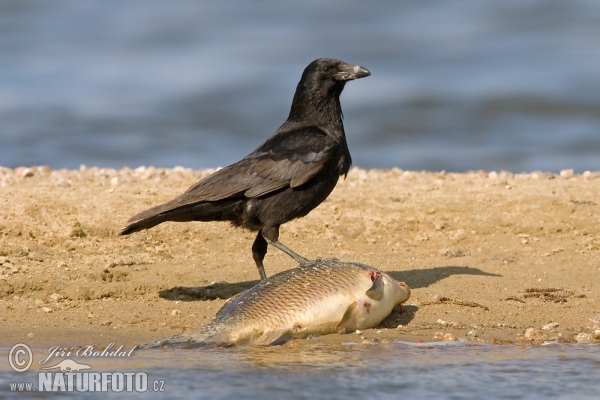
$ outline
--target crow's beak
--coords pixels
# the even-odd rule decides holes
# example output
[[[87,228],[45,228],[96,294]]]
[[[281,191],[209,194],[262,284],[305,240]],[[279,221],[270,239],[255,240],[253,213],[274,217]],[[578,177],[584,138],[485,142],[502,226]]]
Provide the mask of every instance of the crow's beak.
[[[360,66],[351,64],[342,64],[338,66],[339,71],[334,76],[336,80],[341,81],[346,81],[363,78],[371,75],[371,73],[366,69]]]

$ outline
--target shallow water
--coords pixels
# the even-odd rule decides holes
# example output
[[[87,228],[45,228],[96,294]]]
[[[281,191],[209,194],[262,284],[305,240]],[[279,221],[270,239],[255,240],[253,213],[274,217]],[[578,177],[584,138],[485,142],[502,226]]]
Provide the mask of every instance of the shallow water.
[[[331,399],[366,398],[375,399],[420,398],[462,399],[500,398],[505,399],[588,399],[597,398],[600,388],[600,347],[593,345],[498,346],[450,342],[425,344],[395,343],[367,345],[356,344],[283,346],[278,347],[200,350],[156,350],[137,352],[130,358],[100,358],[76,359],[92,366],[92,371],[121,372],[146,372],[151,386],[155,380],[164,383],[164,392],[151,394],[160,397],[182,398],[193,394],[201,398],[220,399],[263,399],[267,398],[312,399],[326,398]],[[3,365],[0,369],[0,385],[3,395],[11,397],[8,387],[9,382],[37,381],[37,370],[19,374]],[[12,398],[25,398],[24,393],[12,393]],[[51,397],[46,393],[36,393],[37,397]],[[47,352],[36,348],[34,354]],[[128,393],[140,397],[148,394]]]
[[[373,76],[349,84],[342,96],[348,139],[355,166],[366,167],[460,171],[481,169],[514,172],[574,168],[576,172],[599,170],[600,142],[600,2],[591,0],[552,1],[544,0],[488,2],[374,1],[365,4],[340,0],[261,2],[220,1],[208,3],[187,1],[165,2],[98,0],[40,2],[25,0],[0,2],[0,166],[48,165],[54,168],[78,168],[80,164],[103,167],[139,166],[213,168],[235,162],[259,145],[285,120],[302,69],[315,58],[329,56],[364,65]]]

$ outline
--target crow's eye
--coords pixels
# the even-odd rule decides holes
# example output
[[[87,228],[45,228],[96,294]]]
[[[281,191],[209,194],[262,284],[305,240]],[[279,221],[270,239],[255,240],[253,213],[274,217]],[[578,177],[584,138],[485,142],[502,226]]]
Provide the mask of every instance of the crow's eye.
[[[328,66],[324,66],[322,70],[324,71],[322,72],[328,73],[330,72],[330,68]]]

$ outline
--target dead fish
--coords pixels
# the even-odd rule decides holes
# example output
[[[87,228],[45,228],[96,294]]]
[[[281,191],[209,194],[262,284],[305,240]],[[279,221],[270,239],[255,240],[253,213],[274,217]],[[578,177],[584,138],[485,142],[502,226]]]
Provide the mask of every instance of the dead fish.
[[[208,325],[196,333],[178,335],[143,346],[143,348],[164,347],[197,347],[205,344],[234,345],[248,344],[267,345],[281,344],[291,339],[335,333],[346,333],[375,326],[388,316],[394,307],[408,300],[410,296],[410,289],[405,283],[397,281],[387,274],[367,265],[330,259],[318,260],[274,275],[227,302]]]

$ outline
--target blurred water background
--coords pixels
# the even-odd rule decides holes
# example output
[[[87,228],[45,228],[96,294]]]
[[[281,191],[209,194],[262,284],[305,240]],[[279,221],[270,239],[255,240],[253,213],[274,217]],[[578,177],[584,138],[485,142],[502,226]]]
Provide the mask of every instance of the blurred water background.
[[[497,170],[518,171],[600,170],[600,2],[595,0],[403,1],[308,0],[304,1],[174,1],[56,0],[51,2],[28,0],[0,0],[0,165],[9,167],[47,165],[53,168],[77,168],[81,165],[118,168],[145,165],[198,168],[224,166],[239,160],[273,133],[287,117],[295,87],[305,66],[314,59],[327,56],[362,65],[372,71],[371,77],[348,84],[342,96],[346,130],[355,165],[364,168],[392,168],[436,171]]]
[[[132,357],[98,357],[76,358],[76,362],[89,364],[94,372],[146,373],[148,377],[148,390],[144,392],[112,392],[110,381],[104,393],[9,392],[10,382],[33,382],[32,389],[40,389],[38,373],[43,366],[37,362],[48,356],[48,348],[34,348],[34,361],[29,371],[20,374],[10,369],[7,362],[0,363],[0,394],[2,398],[20,400],[32,398],[84,398],[104,399],[117,395],[124,398],[212,399],[326,399],[330,400],[367,399],[395,400],[400,399],[513,399],[545,400],[550,399],[581,400],[598,399],[598,371],[600,356],[596,345],[584,345],[506,346],[443,342],[414,344],[401,342],[375,345],[361,345],[351,342],[341,345],[305,345],[301,349],[288,346],[238,348],[206,350],[141,351],[133,353]],[[7,354],[9,349],[2,346],[0,350]],[[155,387],[154,381],[165,383]]]

